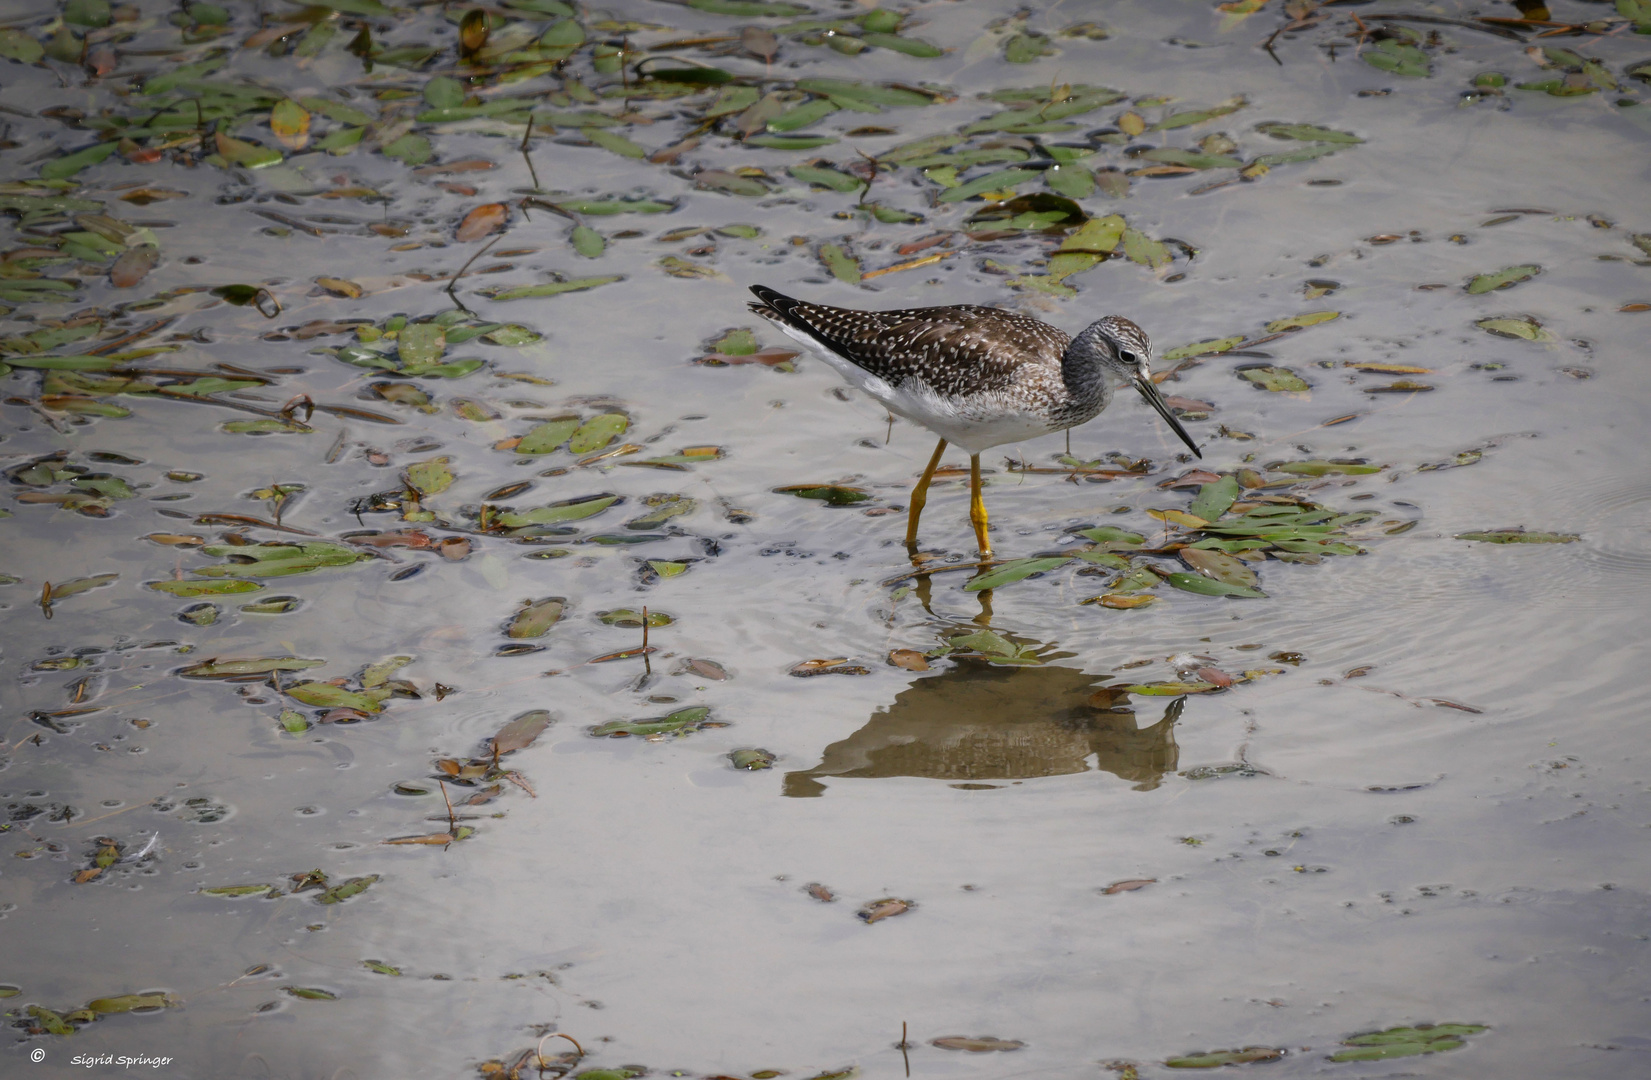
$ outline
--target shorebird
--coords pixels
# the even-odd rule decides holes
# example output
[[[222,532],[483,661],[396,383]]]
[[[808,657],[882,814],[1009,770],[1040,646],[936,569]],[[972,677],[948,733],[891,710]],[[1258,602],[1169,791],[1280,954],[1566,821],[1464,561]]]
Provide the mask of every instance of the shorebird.
[[[1109,405],[1114,388],[1132,384],[1198,458],[1202,453],[1170,410],[1150,375],[1150,339],[1135,323],[1116,314],[1101,318],[1073,337],[1034,318],[990,306],[958,305],[884,311],[863,311],[802,302],[763,286],[750,287],[760,301],[748,306],[819,356],[895,414],[914,421],[939,436],[939,442],[910,499],[906,544],[914,549],[928,488],[948,443],[956,443],[970,454],[970,516],[982,560],[992,555],[982,494],[979,454],[992,447],[1071,428],[1091,420]]]

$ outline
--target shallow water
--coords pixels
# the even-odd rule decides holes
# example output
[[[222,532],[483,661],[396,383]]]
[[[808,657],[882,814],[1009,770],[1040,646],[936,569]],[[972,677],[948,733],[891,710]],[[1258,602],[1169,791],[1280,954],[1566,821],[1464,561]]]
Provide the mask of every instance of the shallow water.
[[[0,968],[17,1072],[72,1075],[74,1055],[170,1056],[156,1074],[199,1076],[471,1075],[564,1031],[588,1052],[577,1067],[695,1075],[902,1073],[924,1076],[1164,1076],[1178,1054],[1255,1045],[1289,1050],[1266,1075],[1637,1077],[1649,1070],[1645,829],[1651,824],[1638,647],[1651,594],[1651,463],[1639,436],[1647,393],[1647,281],[1644,86],[1622,74],[1649,50],[1631,31],[1540,40],[1602,59],[1623,89],[1566,98],[1520,89],[1464,106],[1474,74],[1547,78],[1516,40],[1438,23],[1427,79],[1382,71],[1355,57],[1351,18],[1418,9],[1356,4],[1261,51],[1285,17],[1267,9],[1226,31],[1208,4],[1050,5],[1033,30],[1099,19],[1108,39],[1054,38],[1059,53],[1025,65],[1003,60],[1005,3],[919,5],[912,35],[952,51],[925,61],[877,48],[852,57],[783,37],[770,76],[930,83],[957,96],[932,107],[834,113],[805,132],[897,128],[810,150],[759,149],[713,134],[671,167],[611,154],[564,127],[530,148],[544,197],[648,196],[677,204],[665,215],[585,216],[609,243],[596,260],[573,252],[568,217],[518,204],[534,185],[515,137],[422,123],[438,163],[483,158],[494,170],[422,177],[378,152],[293,152],[269,168],[112,158],[74,174],[75,193],[154,230],[161,261],[136,288],[116,289],[84,258],[72,301],[13,304],[6,336],[99,308],[102,336],[53,350],[74,355],[171,316],[148,366],[265,371],[275,382],[215,398],[274,412],[297,395],[395,417],[400,427],[316,411],[305,434],[226,433],[245,410],[125,394],[123,419],[43,406],[41,371],[20,366],[0,383],[0,468],[56,454],[134,486],[100,518],[20,498],[30,484],[5,484],[0,787]],[[1164,391],[1215,406],[1188,425],[1216,473],[1281,461],[1363,459],[1381,472],[1305,480],[1291,492],[1339,510],[1375,510],[1358,555],[1259,566],[1265,600],[1173,592],[1136,611],[1080,604],[1111,580],[1065,568],[981,594],[958,572],[912,581],[899,512],[931,440],[803,356],[794,370],[692,364],[733,326],[788,344],[743,308],[751,282],[850,308],[1001,303],[1075,331],[1105,312],[1127,313],[1164,351],[1316,310],[1342,317],[1180,370]],[[982,202],[930,203],[942,189],[909,167],[879,175],[869,196],[928,219],[900,225],[855,217],[856,194],[807,189],[784,168],[820,155],[839,165],[994,114],[993,90],[1073,82],[1127,92],[1048,144],[1244,95],[1243,111],[1130,143],[1185,147],[1225,130],[1250,158],[1297,147],[1254,130],[1270,119],[1354,132],[1365,142],[1243,182],[1231,170],[1133,179],[1127,199],[1083,198],[1085,211],[1197,249],[1156,271],[1119,257],[1070,279],[1071,299],[1013,285],[997,267],[1041,274],[1042,238],[957,239],[958,256],[852,286],[820,264],[817,242],[849,243],[867,270],[904,261],[892,248],[962,223]],[[1146,406],[1122,399],[1071,438],[1077,459],[1151,459],[1150,472],[1096,484],[1057,469],[1060,434],[985,455],[1000,558],[1071,549],[1072,529],[1112,524],[1162,538],[1146,509],[1186,509],[1188,493],[1159,487],[1193,466]],[[311,351],[351,336],[292,337],[308,321],[429,316],[453,308],[443,286],[482,245],[453,239],[464,213],[494,200],[512,205],[506,235],[455,287],[477,316],[542,332],[530,345],[452,344],[489,367],[461,379],[420,378],[434,413],[373,396],[374,373]],[[142,538],[157,532],[288,540],[295,534],[195,520],[201,514],[270,515],[268,484],[303,484],[279,520],[322,538],[405,528],[470,540],[463,558],[393,546],[371,561],[267,580],[261,592],[183,600],[145,587],[223,560]],[[93,141],[44,112],[121,108],[127,72],[164,70],[181,33],[147,2],[115,73],[98,81],[66,63],[4,63],[5,179]],[[453,66],[454,29],[428,10],[377,33],[443,47],[428,69],[363,68],[339,37],[313,61],[234,48],[220,77],[382,109],[384,86],[420,89]],[[325,659],[281,684],[349,677],[392,655],[414,691],[358,722],[247,683],[177,676],[208,658]],[[548,416],[616,410],[649,456],[715,444],[725,456],[676,472],[493,449]],[[606,491],[627,501],[531,545],[476,528],[483,496],[517,480],[533,487],[493,502],[521,509]],[[511,778],[448,783],[464,838],[446,846],[381,844],[450,828],[437,779],[489,755],[487,739],[531,709],[554,717],[537,741],[502,758]],[[1357,1033],[1447,1021],[1488,1026],[1458,1050],[1382,1062],[1328,1062]],[[766,21],[622,0],[601,16],[669,25],[630,33],[638,48]],[[918,673],[884,659],[986,627],[1031,650],[1040,666],[935,657]],[[939,560],[971,561],[963,482],[935,484],[922,541]],[[1093,697],[1097,687],[1177,679],[1177,666],[1266,672],[1216,694]],[[173,1007],[38,1034],[39,1015],[142,990],[173,994]],[[651,152],[685,135],[710,94],[638,104],[649,123],[622,129]],[[590,728],[695,706],[717,724],[676,738],[592,738]],[[538,652],[500,654],[523,599],[568,601]],[[691,169],[756,165],[776,181],[762,199],[695,188]],[[624,281],[544,299],[496,303],[477,290],[547,282],[550,271]],[[596,613],[645,605],[675,620],[650,631],[651,656],[588,662],[643,642]],[[454,485],[396,512],[407,466],[446,456]],[[283,307],[273,320],[186,286],[264,285]],[[801,483],[858,485],[876,501],[839,508],[772,490]],[[1479,544],[1456,534],[1515,526],[1580,536],[1564,544]],[[625,530],[657,493],[691,496],[697,508],[654,529]],[[1297,371],[1312,390],[1271,394],[1234,374],[1262,362]],[[371,887],[334,905],[291,879],[313,869]],[[1491,336],[1474,320],[1527,315],[1551,332],[1551,343]],[[1464,295],[1472,276],[1526,263],[1542,272],[1505,291]],[[109,572],[114,583],[38,606],[41,585]],[[660,242],[669,229],[736,223],[763,230],[739,237]],[[930,1044],[958,1034],[1025,1044],[977,1054]],[[799,661],[840,658],[865,673],[794,676]],[[913,908],[868,926],[855,911],[888,896]],[[1555,20],[1611,18],[1607,5],[1553,3]],[[756,747],[775,755],[770,770],[735,770],[728,754]],[[138,184],[188,195],[140,207],[118,200]],[[761,79],[761,60],[680,53]],[[667,254],[718,272],[697,280],[665,275]],[[122,859],[79,883],[103,836]],[[271,595],[300,598],[286,615],[238,610]],[[1428,374],[1357,373],[1354,363],[1414,364]],[[1104,141],[1091,166],[1141,167]],[[359,299],[312,287],[319,275],[357,283]],[[281,893],[232,898],[201,891],[246,883]],[[205,627],[177,615],[206,601],[222,609]],[[1517,15],[1441,2],[1434,16]],[[7,250],[39,243],[13,215]],[[312,236],[250,210],[337,230]],[[1406,377],[1432,391],[1367,393]],[[10,24],[50,37],[46,12]],[[553,74],[502,93],[549,93]],[[606,86],[582,51],[569,69]],[[384,198],[321,198],[354,185]],[[278,147],[266,124],[237,135]]]

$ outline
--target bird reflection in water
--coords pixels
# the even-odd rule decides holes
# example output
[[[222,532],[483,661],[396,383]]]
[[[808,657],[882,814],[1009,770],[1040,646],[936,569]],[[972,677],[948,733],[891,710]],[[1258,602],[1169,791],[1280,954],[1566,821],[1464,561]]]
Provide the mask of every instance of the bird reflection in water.
[[[996,786],[996,782],[1078,773],[1094,768],[1133,783],[1136,791],[1156,789],[1163,775],[1177,770],[1178,748],[1172,733],[1185,701],[1176,697],[1156,724],[1139,728],[1126,694],[1101,687],[1102,679],[1071,668],[1051,665],[1004,667],[965,659],[943,673],[919,678],[850,737],[826,747],[818,766],[785,775],[783,795],[812,798],[825,794],[824,779],[845,778],[924,777],[951,781],[954,786]]]

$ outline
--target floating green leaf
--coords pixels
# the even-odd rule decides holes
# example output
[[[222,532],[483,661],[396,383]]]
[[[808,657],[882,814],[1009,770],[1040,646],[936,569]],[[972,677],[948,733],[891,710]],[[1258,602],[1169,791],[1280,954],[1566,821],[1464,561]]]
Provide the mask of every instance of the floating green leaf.
[[[264,589],[264,585],[245,580],[217,580],[213,581],[157,581],[145,583],[148,588],[182,598],[189,598],[250,592]]]
[[[996,588],[1023,580],[1033,575],[1056,569],[1069,563],[1072,559],[1067,556],[1031,558],[1008,561],[970,580],[964,587],[967,591],[979,591]]]
[[[1021,32],[1013,35],[1005,43],[1004,58],[1011,63],[1032,63],[1046,55],[1052,55],[1056,50],[1047,37],[1041,34]]]
[[[858,260],[841,246],[837,244],[823,244],[820,249],[820,257],[835,277],[849,284],[860,284],[862,273]]]
[[[1537,531],[1529,533],[1522,528],[1503,529],[1462,533],[1454,535],[1456,539],[1501,544],[1523,544],[1530,543],[1553,544],[1574,542],[1580,539],[1580,535]]]
[[[814,123],[833,113],[839,111],[840,107],[827,98],[815,98],[787,110],[768,122],[766,126],[769,132],[781,133],[793,131]]]
[[[676,208],[673,204],[643,199],[626,200],[622,199],[572,199],[555,202],[556,208],[575,214],[582,214],[600,216],[608,216],[626,213],[642,213],[649,214],[666,212]]]
[[[525,455],[539,455],[551,453],[562,446],[580,428],[581,420],[576,416],[564,416],[542,422],[529,431],[514,448],[514,452]]]
[[[1528,316],[1489,318],[1475,321],[1475,325],[1488,332],[1498,336],[1516,338],[1539,343],[1551,343],[1556,340],[1555,336],[1532,317]]]
[[[1269,322],[1266,326],[1267,333],[1281,333],[1300,329],[1335,320],[1341,317],[1341,313],[1333,311],[1316,311],[1288,317]]]
[[[444,353],[446,346],[446,334],[445,327],[435,322],[423,322],[406,325],[398,332],[398,355],[403,364],[428,364],[437,362]]]
[[[1063,162],[1045,170],[1045,182],[1051,190],[1070,198],[1077,199],[1087,198],[1094,193],[1096,182],[1094,173],[1086,167],[1075,162]]]
[[[1233,584],[1200,574],[1174,572],[1167,575],[1165,579],[1172,587],[1197,594],[1216,596],[1228,596],[1242,598],[1265,598],[1266,594],[1253,587]]]
[[[937,201],[943,203],[958,202],[981,195],[988,192],[1010,189],[1019,184],[1038,177],[1040,173],[1035,170],[1009,169],[988,174],[950,189],[942,193]]]
[[[0,59],[14,60],[27,64],[35,63],[43,58],[45,50],[38,40],[21,29],[7,27],[0,30]]]
[[[1391,39],[1386,39],[1364,49],[1360,54],[1366,63],[1381,70],[1408,77],[1428,77],[1431,73],[1430,63],[1426,53],[1416,46]]]
[[[316,903],[327,905],[334,904],[358,895],[380,880],[380,875],[374,874],[361,877],[352,878],[338,885],[329,888],[316,897]],[[318,992],[330,999],[333,995],[324,991]]]
[[[582,278],[507,289],[493,294],[489,298],[495,301],[504,301],[554,296],[569,292],[586,290],[622,280],[623,275]]]
[[[1457,1049],[1464,1045],[1464,1037],[1479,1034],[1489,1029],[1486,1025],[1448,1023],[1399,1027],[1344,1039],[1342,1044],[1354,1048],[1331,1055],[1329,1060],[1335,1062],[1377,1060],[1427,1054]]]
[[[377,696],[350,690],[327,683],[309,682],[283,687],[283,692],[304,704],[319,708],[350,708],[371,714],[379,713],[384,708]]]
[[[694,178],[697,185],[703,188],[727,192],[735,195],[747,197],[761,197],[769,194],[769,187],[759,179],[726,170],[716,169],[705,169],[696,173]]]
[[[1111,526],[1102,526],[1078,531],[1078,535],[1085,537],[1112,550],[1123,548],[1145,546],[1145,537],[1141,534]]]
[[[352,546],[323,541],[312,541],[299,544],[276,543],[253,545],[209,545],[201,549],[203,553],[214,556],[244,558],[248,562],[232,562],[193,569],[193,573],[206,577],[231,578],[255,578],[285,576],[309,572],[326,567],[343,566],[372,558],[371,553]]]
[[[1123,231],[1121,241],[1126,257],[1137,264],[1158,270],[1174,261],[1166,245],[1145,235],[1131,226]]]
[[[592,127],[585,129],[585,135],[595,144],[605,149],[622,156],[639,160],[647,156],[648,152],[645,148],[625,137],[616,133],[602,128]]]
[[[643,504],[650,508],[648,512],[639,517],[625,523],[625,528],[636,531],[653,529],[674,518],[692,513],[698,506],[698,501],[692,497],[676,494],[664,494],[648,497]]]
[[[1183,561],[1204,576],[1225,584],[1245,588],[1253,588],[1259,584],[1257,574],[1251,566],[1235,556],[1216,550],[1188,547],[1181,550],[1179,554]]]
[[[597,515],[617,502],[621,496],[608,494],[576,498],[521,512],[504,511],[493,515],[491,520],[506,528],[520,528],[538,525],[550,525],[579,520]]]
[[[405,472],[408,485],[421,496],[429,496],[438,494],[450,487],[455,479],[449,467],[450,458],[444,456],[409,465]]]
[[[930,42],[886,33],[868,32],[862,34],[860,39],[868,46],[886,49],[919,58],[936,58],[944,55],[944,50]]]
[[[647,611],[645,618],[642,612],[629,608],[622,608],[596,613],[599,620],[607,625],[628,628],[640,628],[645,624],[651,628],[670,625],[675,621],[674,617],[664,612],[655,610]]]
[[[54,603],[59,600],[97,588],[111,584],[119,577],[117,573],[102,574],[70,579],[52,583],[50,587],[50,602]]]
[[[513,617],[507,629],[507,636],[513,639],[534,638],[542,636],[561,619],[567,600],[562,597],[551,597],[526,603]]]
[[[1477,275],[1465,286],[1465,291],[1471,295],[1480,295],[1495,290],[1509,288],[1516,284],[1532,278],[1541,272],[1541,267],[1533,264],[1508,267],[1496,272]]]
[[[910,89],[844,80],[810,78],[797,81],[797,88],[813,94],[829,97],[842,107],[865,112],[879,112],[883,106],[898,107],[931,105],[935,100],[928,95]]]
[[[709,707],[696,706],[678,710],[662,718],[650,720],[624,721],[610,721],[592,728],[591,735],[598,736],[625,735],[629,736],[684,735],[698,729],[709,713]]]
[[[569,451],[576,455],[586,455],[603,448],[628,429],[629,419],[622,413],[605,413],[597,416],[582,424],[572,436],[568,444]]]
[[[787,169],[790,175],[811,185],[825,187],[835,191],[847,193],[856,191],[864,186],[864,181],[858,177],[830,168],[812,165],[796,165]]]
[[[262,894],[266,896],[279,895],[279,890],[268,884],[247,884],[243,885],[224,886],[201,888],[200,892],[205,895],[232,897],[241,897]]]
[[[1361,138],[1353,134],[1308,124],[1295,124],[1279,122],[1268,122],[1257,125],[1256,130],[1278,139],[1345,144],[1358,144],[1365,141]]]
[[[774,489],[775,493],[787,494],[802,498],[824,501],[833,506],[849,506],[875,498],[871,493],[859,488],[840,485],[823,485],[801,484],[781,487]]]
[[[1266,1047],[1247,1047],[1242,1049],[1217,1051],[1183,1056],[1166,1060],[1165,1065],[1171,1068],[1196,1068],[1200,1069],[1276,1060],[1285,1056],[1285,1050]]]
[[[100,1015],[115,1014],[172,1007],[179,1003],[175,998],[163,992],[152,992],[121,995],[112,997],[95,999],[87,1004],[86,1008]]]
[[[1185,111],[1172,114],[1149,129],[1154,131],[1171,130],[1199,124],[1231,114],[1247,106],[1247,99],[1241,96],[1236,96],[1221,104],[1209,109]]]
[[[1140,159],[1148,160],[1165,164],[1178,165],[1200,170],[1218,168],[1240,168],[1245,164],[1242,160],[1229,155],[1204,153],[1176,148],[1155,148],[1136,155]]]
[[[1381,467],[1357,462],[1339,462],[1320,460],[1306,460],[1308,461],[1284,462],[1268,466],[1269,471],[1282,472],[1297,475],[1315,477],[1330,475],[1368,475],[1382,472]]]
[[[118,145],[118,142],[104,142],[48,161],[40,168],[40,176],[47,180],[59,180],[71,176],[85,168],[103,161],[113,154]]]
[[[1173,362],[1200,356],[1215,355],[1226,352],[1236,347],[1244,341],[1245,337],[1240,335],[1181,346],[1167,351],[1159,358],[1165,362]]]
[[[1215,521],[1231,507],[1240,493],[1239,482],[1232,476],[1226,476],[1215,482],[1203,484],[1190,506],[1188,512],[1207,521]]]
[[[588,258],[596,258],[603,254],[606,246],[606,241],[598,232],[584,225],[578,225],[572,230],[571,242],[575,250],[581,255]]]
[[[892,148],[879,155],[877,159],[883,165],[907,165],[914,161],[935,155],[940,151],[956,145],[964,141],[963,135],[939,134],[925,137],[921,139]]]
[[[326,660],[285,657],[238,660],[215,660],[189,666],[179,670],[178,675],[191,678],[224,678],[267,673],[277,671],[295,671],[323,665]]]
[[[1241,369],[1236,374],[1265,390],[1273,392],[1306,392],[1311,386],[1291,369],[1273,366],[1261,366]]]

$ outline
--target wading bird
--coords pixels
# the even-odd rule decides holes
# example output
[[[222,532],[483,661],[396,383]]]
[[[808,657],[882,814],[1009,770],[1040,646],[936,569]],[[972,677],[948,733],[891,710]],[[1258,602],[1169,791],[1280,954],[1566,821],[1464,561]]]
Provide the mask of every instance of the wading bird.
[[[894,413],[922,425],[941,438],[910,499],[906,544],[914,548],[928,488],[949,441],[962,447],[970,454],[970,516],[982,559],[992,555],[981,488],[980,453],[996,445],[1016,442],[1083,424],[1107,408],[1115,388],[1132,384],[1197,457],[1202,454],[1169,408],[1150,375],[1150,339],[1135,323],[1119,316],[1104,316],[1074,337],[1033,318],[990,306],[960,305],[886,311],[863,311],[802,302],[763,286],[750,287],[761,302],[749,304],[752,311],[773,322]]]

